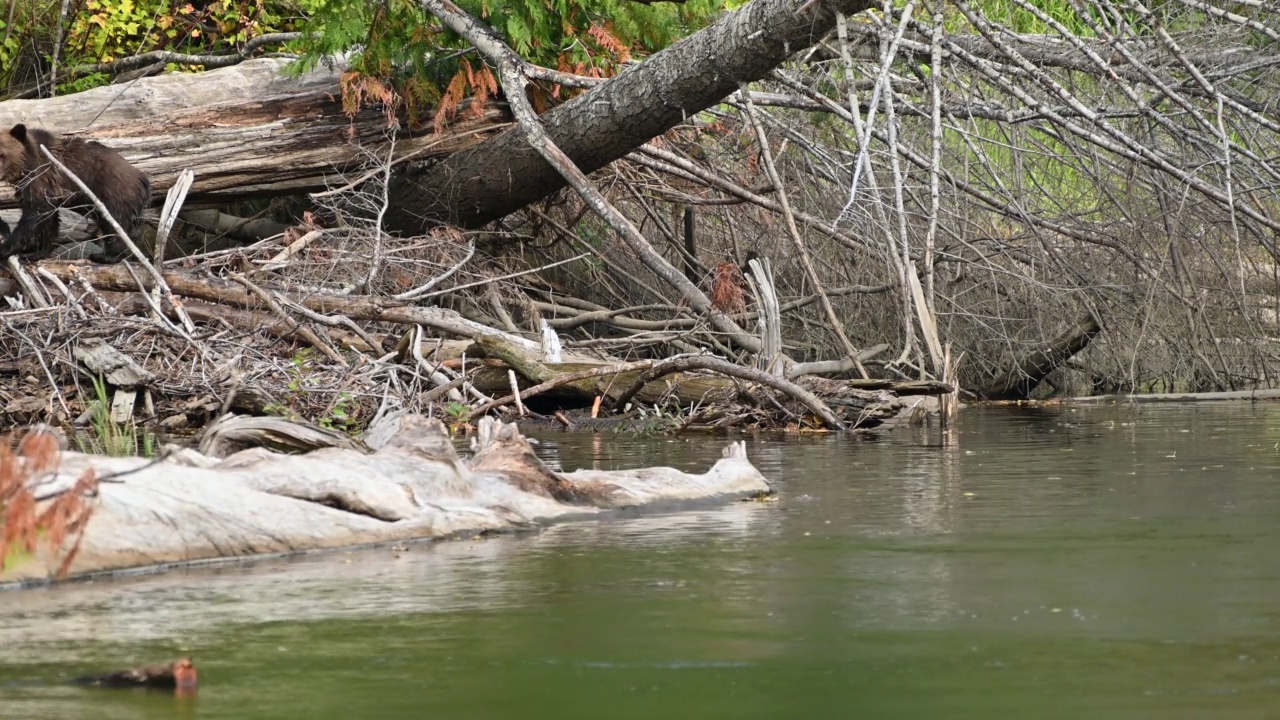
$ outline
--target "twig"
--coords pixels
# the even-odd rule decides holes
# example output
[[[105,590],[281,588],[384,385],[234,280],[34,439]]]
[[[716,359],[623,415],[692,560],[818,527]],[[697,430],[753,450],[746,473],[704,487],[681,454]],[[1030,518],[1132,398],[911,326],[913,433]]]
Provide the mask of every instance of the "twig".
[[[452,134],[430,143],[390,162],[391,167],[410,161],[426,153],[437,146],[449,142],[455,142],[463,138],[475,135],[501,132],[511,123],[496,123],[465,132]],[[386,168],[378,167],[337,188],[308,194],[312,199],[321,199],[338,195],[351,190],[385,172]]]
[[[864,379],[869,377],[857,359],[858,351],[849,340],[843,324],[836,312],[828,296],[798,229],[786,191],[776,168],[768,138],[758,118],[749,93],[743,87],[744,103],[748,117],[754,129],[760,146],[761,158],[769,178],[778,191],[778,198],[790,237],[799,255],[806,274],[820,298],[821,303],[833,330],[840,342],[847,356],[855,365]]]
[[[429,380],[437,385],[436,389],[448,394],[450,399],[460,403],[465,402],[465,398],[457,388],[466,384],[466,378],[465,371],[455,382],[444,375],[440,366],[431,368],[422,354],[421,345],[423,329],[421,325],[415,324],[412,329],[411,346],[411,355],[415,360],[417,367]]]
[[[523,417],[526,413],[521,398],[516,374],[514,370],[508,368],[508,378],[515,404],[519,415]]]
[[[350,318],[344,315],[329,316],[316,312],[297,303],[277,291],[274,296],[282,305],[307,318],[331,327],[345,327],[351,330],[365,342],[375,354],[381,351],[382,345],[371,335]]]
[[[58,20],[50,65],[49,90],[49,97],[56,97],[57,74],[60,52],[65,32],[66,20],[69,12],[70,0],[62,0]]]
[[[335,362],[345,368],[350,366],[346,360],[326,341],[321,338],[309,328],[299,323],[294,319],[263,289],[240,273],[230,274],[231,279],[239,283],[263,301],[269,309],[282,319],[290,328],[295,333]]]
[[[156,267],[163,266],[169,235],[190,189],[194,180],[194,174],[189,168],[180,173],[175,183],[166,194],[166,199],[161,212],[156,235],[154,253]]]
[[[200,65],[211,69],[239,64],[250,57],[253,52],[263,45],[274,43],[285,43],[301,38],[304,33],[268,33],[249,40],[239,52],[221,55],[211,54],[206,55],[181,53],[159,50],[126,57],[112,62],[77,66],[67,72],[64,81],[69,81],[92,74],[103,73],[113,74],[159,64]]]
[[[11,255],[7,259],[7,264],[13,276],[22,288],[31,303],[38,308],[48,308],[52,305],[46,298],[40,288],[22,268],[16,256]]]
[[[475,252],[476,246],[474,241],[469,241],[467,252],[464,258],[444,273],[436,277],[424,284],[418,287],[394,296],[398,300],[415,300],[429,292],[430,290],[460,270],[473,256]]]
[[[152,312],[152,317],[162,328],[178,335],[190,338],[190,336],[183,333],[182,329],[171,322],[160,304],[160,300],[147,291],[146,285],[137,274],[134,268],[127,263],[122,263],[125,270],[130,277],[139,294]]]
[[[520,271],[497,277],[489,278],[439,291],[416,296],[412,299],[424,299],[438,296],[497,282],[540,272],[552,268],[580,260],[587,257],[590,253],[583,253],[576,256],[531,269]],[[400,296],[396,296],[397,299],[407,299]]]
[[[381,202],[378,208],[376,217],[372,225],[372,230],[374,238],[372,256],[363,285],[365,293],[373,293],[378,274],[382,267],[385,230],[383,226],[383,221],[390,203],[389,190],[391,182],[391,172],[395,149],[395,128],[391,131],[391,138],[387,152],[388,157],[383,169],[383,180],[381,188]]]
[[[53,284],[63,295],[67,300],[70,307],[80,319],[87,319],[87,315],[84,310],[76,300],[67,286],[58,278],[43,267],[37,267],[36,270],[39,275]]]
[[[31,347],[37,360],[41,366],[52,389],[67,418],[70,419],[72,415],[52,372],[45,360],[41,345],[36,344],[26,335],[0,313],[0,321],[4,322],[8,329],[15,334]]]
[[[310,243],[324,236],[324,230],[318,229],[307,232],[264,263],[257,271],[273,270],[278,265],[282,266],[295,255],[304,250]]]

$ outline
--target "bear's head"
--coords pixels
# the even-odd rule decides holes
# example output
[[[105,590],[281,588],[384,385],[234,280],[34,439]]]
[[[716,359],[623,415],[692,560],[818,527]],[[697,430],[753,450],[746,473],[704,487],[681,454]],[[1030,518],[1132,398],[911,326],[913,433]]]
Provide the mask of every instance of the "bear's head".
[[[27,129],[24,124],[16,124],[9,133],[0,135],[0,181],[15,183],[21,179],[26,172],[25,157],[26,153]]]

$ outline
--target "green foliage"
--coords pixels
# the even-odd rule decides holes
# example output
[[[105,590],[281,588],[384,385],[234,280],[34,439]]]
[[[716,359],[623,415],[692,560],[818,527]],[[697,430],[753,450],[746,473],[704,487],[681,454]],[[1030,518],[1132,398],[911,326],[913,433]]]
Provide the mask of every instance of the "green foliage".
[[[310,348],[302,348],[291,357],[288,372],[289,380],[287,384],[288,392],[282,402],[269,403],[264,406],[266,413],[288,418],[297,417],[296,406],[307,384],[307,376],[314,362],[314,350]]]
[[[12,28],[0,17],[0,68],[6,68],[10,67],[14,64],[20,49],[20,42],[15,28]]]
[[[68,31],[69,45],[80,49],[83,54],[100,62],[108,62],[130,54],[141,45],[161,45],[167,37],[173,37],[178,32],[173,26],[169,0],[87,0],[85,7],[87,12],[77,14]]]
[[[443,27],[413,0],[386,0],[376,3],[341,0],[306,0],[304,9],[311,14],[308,28],[316,33],[304,46],[305,54],[299,70],[312,66],[329,54],[359,49],[351,58],[351,71],[360,81],[349,81],[347,86],[381,102],[391,97],[408,111],[411,121],[438,107],[449,114],[467,92],[483,97],[497,88],[491,76],[471,54],[469,44]],[[703,25],[723,7],[723,0],[688,0],[685,4],[659,3],[647,5],[626,0],[460,0],[459,5],[494,28],[518,53],[533,63],[570,72],[599,77],[610,75],[631,55],[653,52]],[[559,89],[548,89],[544,105]],[[374,92],[374,84],[380,84],[386,92]]]
[[[263,33],[298,30],[305,21],[306,0],[110,0],[71,0],[61,34],[59,30],[61,6],[60,2],[18,3],[12,7],[13,19],[0,18],[0,83],[15,91],[35,84],[39,78],[48,76],[56,54],[60,78],[68,78],[59,86],[59,93],[75,92],[108,83],[110,76],[105,73],[68,77],[72,68],[106,63],[158,49],[191,54],[221,54],[233,51]],[[55,54],[54,44],[59,36],[63,41]],[[185,69],[189,67],[170,65],[169,70]]]
[[[451,434],[455,434],[459,431],[469,432],[472,428],[469,422],[471,408],[464,403],[454,401],[450,401],[441,406],[446,417],[445,422]]]
[[[308,346],[297,351],[289,361],[287,391],[277,402],[265,404],[264,411],[270,414],[292,419],[303,417],[315,418],[315,423],[324,428],[352,434],[360,430],[359,420],[360,406],[349,392],[340,392],[330,406],[321,410],[313,405],[307,413],[300,412],[306,397],[314,388],[312,372],[316,362],[316,351]]]
[[[100,376],[94,376],[93,381],[94,396],[90,420],[90,436],[76,435],[76,442],[81,452],[118,457],[140,456],[145,457],[154,457],[156,453],[155,437],[145,429],[140,430],[132,419],[123,424],[112,421],[110,414],[111,402],[105,382]]]
[[[356,409],[353,405],[351,394],[344,392],[339,394],[337,399],[323,417],[319,418],[319,425],[324,428],[339,431],[349,435],[359,430],[355,419]]]

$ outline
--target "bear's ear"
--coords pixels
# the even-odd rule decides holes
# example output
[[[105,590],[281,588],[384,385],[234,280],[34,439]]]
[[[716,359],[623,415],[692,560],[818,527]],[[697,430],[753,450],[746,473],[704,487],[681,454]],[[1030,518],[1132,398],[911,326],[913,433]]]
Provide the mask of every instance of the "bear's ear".
[[[25,124],[19,123],[14,126],[10,131],[10,135],[19,141],[24,142],[26,141],[27,131]]]

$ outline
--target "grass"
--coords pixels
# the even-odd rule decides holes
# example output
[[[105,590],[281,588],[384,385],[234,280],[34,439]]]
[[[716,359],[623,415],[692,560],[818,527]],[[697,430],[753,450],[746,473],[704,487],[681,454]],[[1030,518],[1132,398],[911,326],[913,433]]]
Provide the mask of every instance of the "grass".
[[[75,440],[80,452],[118,457],[140,456],[150,458],[156,455],[156,443],[154,435],[148,430],[138,428],[136,422],[131,419],[126,423],[116,423],[111,418],[111,403],[104,380],[96,375],[93,379],[94,395],[89,432],[76,435]]]

